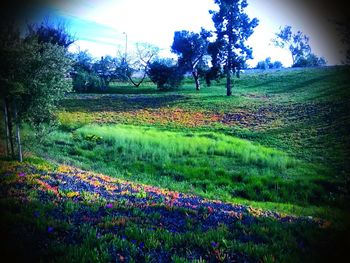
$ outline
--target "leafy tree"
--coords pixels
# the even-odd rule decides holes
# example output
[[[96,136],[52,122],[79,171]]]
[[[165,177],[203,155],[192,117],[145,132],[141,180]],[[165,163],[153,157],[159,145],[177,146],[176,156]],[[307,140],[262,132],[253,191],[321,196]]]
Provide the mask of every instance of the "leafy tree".
[[[6,142],[9,155],[14,159],[15,151],[15,142],[17,142],[18,158],[21,162],[22,156],[20,137],[20,127],[21,123],[26,122],[30,124],[39,132],[43,123],[52,123],[54,119],[54,112],[57,106],[59,99],[63,97],[64,93],[71,89],[71,83],[68,74],[71,62],[68,56],[67,48],[56,43],[39,41],[40,34],[36,36],[32,31],[22,39],[19,33],[12,25],[2,29],[0,45],[0,81],[1,87],[0,94],[3,99],[3,105],[5,114],[6,132]]]
[[[101,60],[102,61],[94,62],[93,57],[86,51],[80,51],[72,55],[74,61],[71,73],[73,88],[77,92],[92,92],[104,90],[107,86],[110,80],[108,63],[111,60],[107,59],[105,62],[103,57]]]
[[[203,29],[200,34],[184,30],[182,31],[176,31],[174,34],[174,39],[171,48],[174,53],[178,55],[179,59],[179,64],[181,68],[185,71],[190,71],[194,79],[196,87],[196,90],[200,90],[200,83],[199,79],[200,75],[201,67],[205,67],[206,62],[204,61],[204,57],[208,52],[208,38],[212,35],[207,31]]]
[[[294,67],[315,67],[324,66],[326,65],[326,61],[323,57],[319,57],[312,53],[311,53],[304,57],[299,58],[293,66]]]
[[[28,27],[28,31],[27,38],[31,38],[32,37],[37,38],[38,43],[50,43],[54,45],[58,45],[67,48],[72,44],[76,41],[75,40],[71,35],[67,33],[66,28],[66,27],[63,23],[59,23],[55,25],[51,25],[49,21],[47,20],[38,25],[36,24],[29,24]]]
[[[288,48],[291,53],[292,61],[293,66],[300,58],[304,58],[308,56],[311,52],[311,48],[309,44],[309,37],[305,35],[300,31],[299,30],[296,34],[292,32],[292,27],[290,26],[285,26],[284,28],[280,28],[280,32],[276,33],[276,37],[272,40],[275,46],[283,48]]]
[[[345,61],[344,59],[343,63],[349,65],[350,63],[350,19],[348,18],[346,18],[348,19],[335,21],[335,22],[337,29],[338,32],[341,38],[341,40],[345,46]]]
[[[248,5],[247,0],[214,0],[219,7],[219,11],[210,11],[216,30],[217,39],[215,44],[211,46],[211,50],[213,70],[219,73],[220,66],[224,65],[224,69],[226,76],[226,82],[227,96],[232,95],[232,84],[231,77],[232,73],[236,73],[239,78],[239,71],[243,68],[246,61],[247,60],[252,58],[252,49],[246,45],[246,41],[253,33],[254,28],[258,25],[258,21],[256,18],[250,19],[244,10]]]
[[[272,62],[271,59],[271,57],[267,57],[266,59],[258,62],[256,67],[254,68],[259,69],[265,70],[268,69],[278,69],[283,67],[283,65],[280,61],[276,61]]]
[[[175,64],[173,60],[169,59],[159,59],[159,60],[152,62],[149,66],[147,73],[150,78],[152,82],[156,84],[158,89],[162,90],[166,89],[170,89],[178,87],[183,79],[183,75],[181,71],[177,65]]]

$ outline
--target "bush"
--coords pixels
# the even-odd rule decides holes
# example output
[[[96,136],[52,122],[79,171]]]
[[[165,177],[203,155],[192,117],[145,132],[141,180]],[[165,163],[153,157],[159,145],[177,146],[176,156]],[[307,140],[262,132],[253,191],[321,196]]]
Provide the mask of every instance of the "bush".
[[[314,54],[310,53],[307,57],[302,57],[297,60],[292,67],[314,67],[325,66],[326,64],[326,60],[322,57],[318,57]]]
[[[92,92],[101,91],[105,89],[106,87],[104,80],[97,75],[96,73],[87,71],[82,69],[78,70],[72,74],[73,83],[73,90],[77,92]]]
[[[152,63],[151,63],[147,72],[148,76],[150,77],[151,81],[157,85],[158,89],[171,89],[180,86],[181,82],[183,79],[183,75],[181,71],[175,63],[171,60],[167,59],[162,59],[164,60],[159,60]]]
[[[278,69],[283,67],[283,64],[279,61],[277,61],[271,62],[271,58],[269,57],[264,60],[257,63],[256,69],[260,69],[264,70],[269,69]]]

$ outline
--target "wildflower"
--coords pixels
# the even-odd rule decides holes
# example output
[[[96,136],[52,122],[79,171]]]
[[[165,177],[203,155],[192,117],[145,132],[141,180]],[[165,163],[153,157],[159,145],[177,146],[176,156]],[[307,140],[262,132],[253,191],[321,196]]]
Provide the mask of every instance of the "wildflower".
[[[141,249],[144,248],[144,243],[142,241],[139,245],[139,246]]]
[[[106,206],[106,208],[113,208],[113,204],[112,203],[108,203]]]
[[[51,226],[50,225],[47,229],[48,234],[49,233],[52,233],[54,230],[55,229]]]
[[[20,178],[21,177],[24,177],[26,174],[23,172],[22,172],[18,174]]]
[[[215,248],[216,247],[218,246],[218,243],[215,242],[211,242],[211,246]]]

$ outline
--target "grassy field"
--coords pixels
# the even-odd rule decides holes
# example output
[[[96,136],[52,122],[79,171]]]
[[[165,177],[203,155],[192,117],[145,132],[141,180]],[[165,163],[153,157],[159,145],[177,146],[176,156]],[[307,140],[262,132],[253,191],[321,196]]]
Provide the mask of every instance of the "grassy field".
[[[252,224],[242,224],[239,220],[232,225],[204,230],[190,228],[184,233],[162,230],[155,236],[143,219],[141,230],[137,220],[121,230],[116,237],[101,234],[101,243],[91,231],[100,231],[88,224],[85,230],[77,231],[83,235],[92,235],[90,243],[81,245],[79,254],[69,253],[74,258],[79,258],[82,252],[100,244],[97,254],[89,254],[102,262],[110,260],[110,243],[117,244],[126,261],[146,261],[169,245],[168,253],[173,246],[174,258],[164,257],[164,263],[168,260],[179,262],[204,259],[208,261],[296,262],[308,255],[308,261],[329,259],[325,254],[335,256],[339,251],[339,243],[346,247],[345,239],[348,231],[350,157],[349,153],[350,105],[349,67],[329,67],[323,68],[252,72],[248,71],[235,81],[232,97],[225,97],[224,81],[196,91],[191,80],[186,80],[180,89],[160,93],[149,81],[140,89],[113,82],[107,94],[67,94],[57,115],[61,124],[38,144],[28,127],[23,134],[27,154],[37,155],[47,161],[28,161],[28,166],[34,165],[34,170],[40,169],[41,162],[51,162],[55,168],[45,169],[56,172],[59,163],[137,183],[144,184],[212,200],[247,205],[255,209],[270,210],[280,214],[317,218],[331,222],[332,227],[324,228],[309,222],[296,220],[289,224],[270,218],[261,218]],[[147,253],[134,249],[131,241],[123,245],[118,243],[126,233],[139,243],[147,244]],[[146,217],[150,214],[139,216],[142,211],[132,210],[130,218]],[[67,197],[64,206],[73,211],[77,209]],[[3,223],[9,224],[14,215],[7,212]],[[187,252],[181,249],[187,244],[185,240],[193,240]],[[53,254],[70,247],[52,247]],[[34,196],[32,205],[36,207],[39,197]],[[38,208],[23,208],[29,214]],[[242,236],[252,236],[252,240],[244,241]],[[118,204],[121,209],[127,210],[129,206]],[[42,209],[51,209],[48,201]],[[213,249],[212,243],[221,245],[218,249]],[[132,250],[134,254],[124,255],[128,250]],[[38,224],[28,219],[32,225]]]

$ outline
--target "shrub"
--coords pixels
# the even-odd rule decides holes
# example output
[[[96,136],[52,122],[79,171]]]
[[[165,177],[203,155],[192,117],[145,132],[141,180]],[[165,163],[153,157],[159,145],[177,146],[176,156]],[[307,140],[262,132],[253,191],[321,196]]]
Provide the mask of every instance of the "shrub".
[[[87,71],[83,69],[78,70],[72,74],[73,86],[73,90],[77,92],[91,92],[104,90],[106,87],[104,80],[97,75],[96,73]]]
[[[277,61],[271,62],[271,58],[269,57],[264,60],[258,62],[256,68],[256,69],[260,69],[264,70],[269,69],[278,69],[283,67],[283,64],[279,61]]]
[[[326,65],[326,61],[323,57],[319,57],[312,53],[311,53],[306,57],[302,57],[297,60],[296,63],[294,63],[293,67],[315,67],[324,66]]]
[[[154,83],[157,85],[158,89],[169,89],[178,87],[183,79],[183,75],[181,71],[175,63],[171,60],[167,59],[162,59],[164,60],[159,60],[152,63],[151,63],[147,72],[148,75],[152,81]]]

